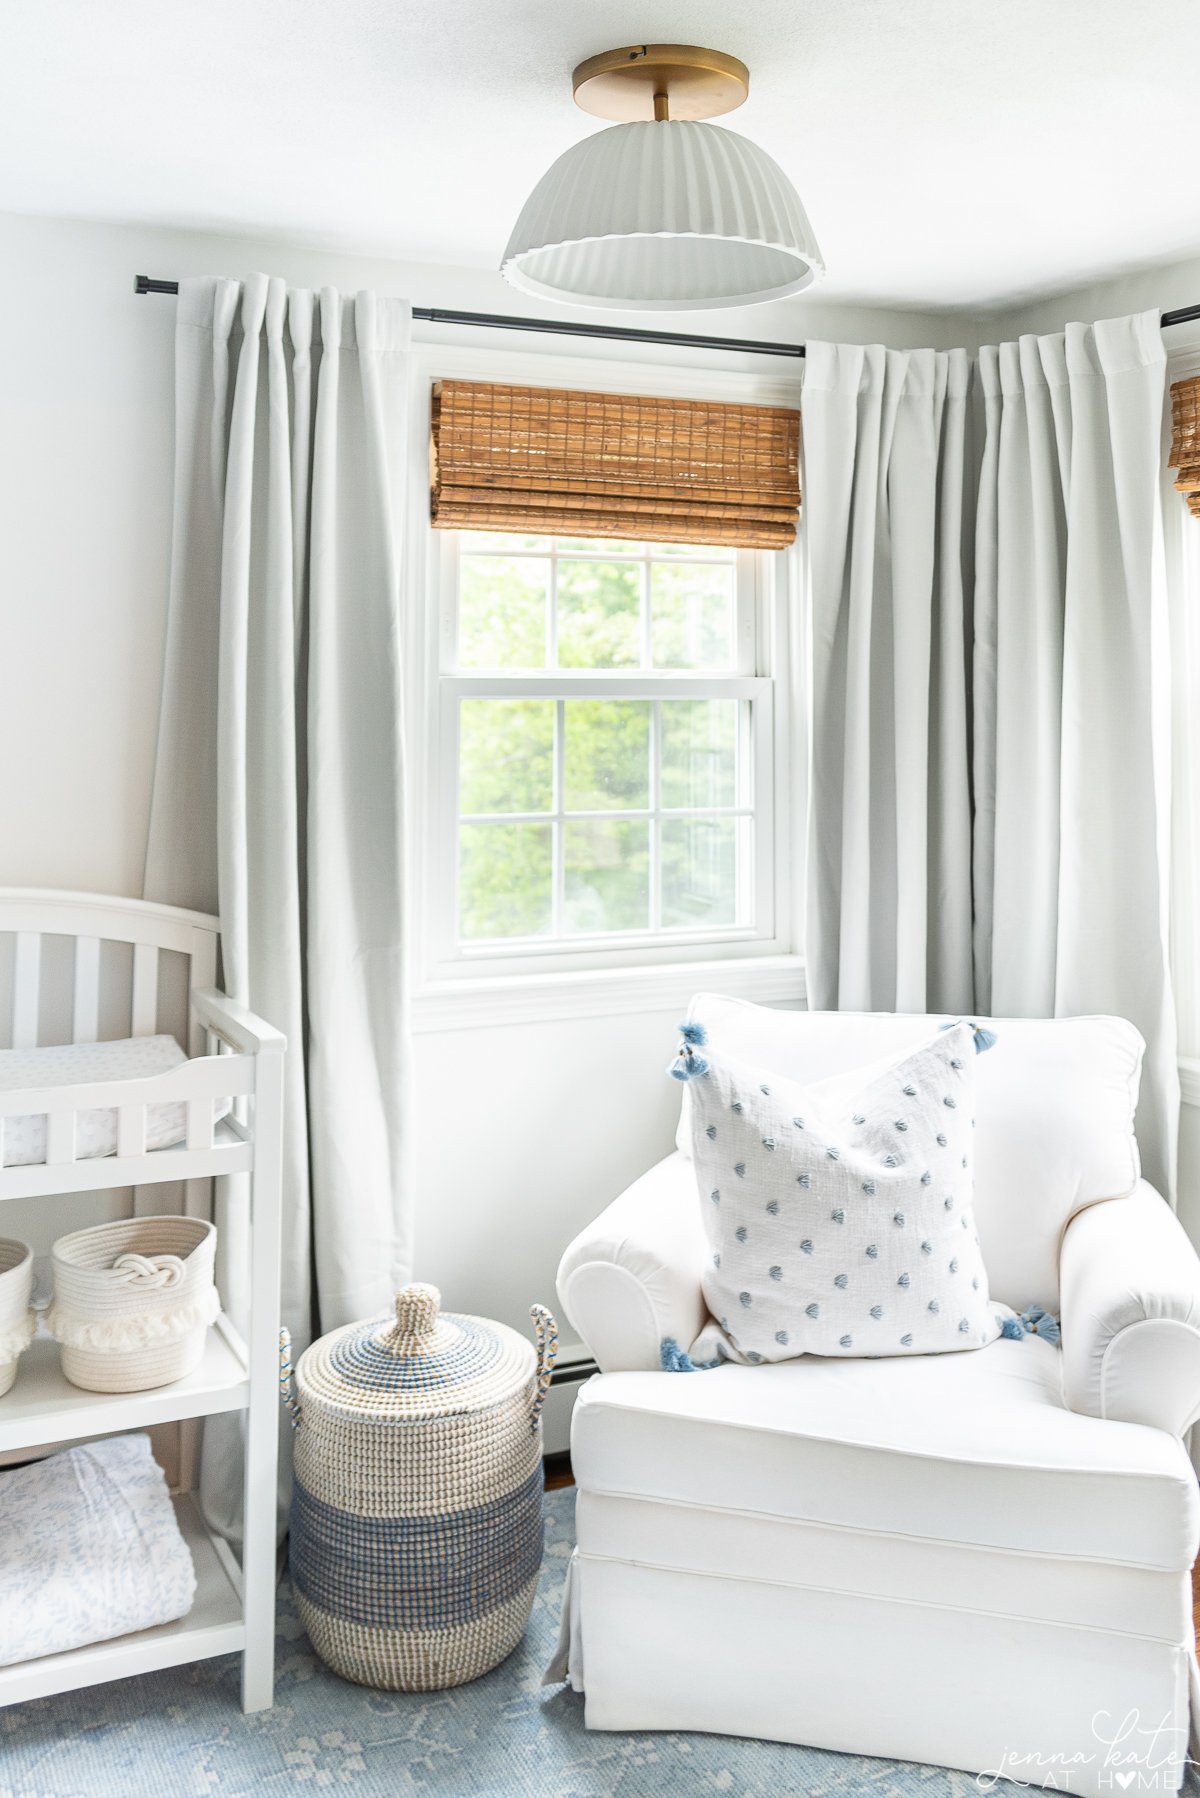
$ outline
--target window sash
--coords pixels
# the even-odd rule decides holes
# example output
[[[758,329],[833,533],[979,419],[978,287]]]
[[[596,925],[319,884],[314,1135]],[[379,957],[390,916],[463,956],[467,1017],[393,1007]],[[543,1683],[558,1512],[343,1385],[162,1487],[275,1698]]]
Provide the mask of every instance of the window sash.
[[[790,736],[790,724],[777,713],[776,683],[789,634],[778,613],[792,576],[781,573],[757,551],[735,551],[735,672],[671,670],[456,670],[459,533],[429,532],[432,584],[431,683],[421,707],[427,718],[427,771],[418,809],[424,818],[421,935],[423,978],[435,982],[506,976],[520,979],[592,969],[649,967],[728,954],[768,954],[788,950],[795,930],[787,855],[778,849],[791,836],[791,819],[776,815],[777,780],[791,784],[780,729]],[[733,807],[671,808],[637,812],[639,818],[737,817],[748,840],[738,858],[738,924],[723,926],[659,926],[640,931],[458,941],[459,822],[458,801],[458,712],[463,698],[729,699],[742,701],[750,752],[741,755],[742,779],[754,782]],[[698,545],[695,561],[719,559]],[[557,814],[538,813],[527,820],[546,824]],[[475,822],[501,822],[501,814],[483,814]],[[605,810],[604,818],[622,818],[629,813]],[[652,544],[639,559],[657,559]],[[657,870],[652,889],[659,904]],[[772,672],[757,672],[761,660]]]
[[[530,670],[472,669],[471,676],[490,680],[514,677],[523,681],[546,677],[569,679],[594,678],[605,680],[643,677],[661,679],[704,677],[728,678],[726,672],[656,669],[649,663],[650,621],[650,565],[681,566],[719,562],[726,565],[726,557],[699,549],[693,556],[662,556],[650,542],[639,556],[589,555],[570,551],[511,551],[513,558],[548,561],[551,567],[548,593],[547,668]],[[646,666],[640,669],[586,670],[560,669],[552,665],[557,655],[557,582],[559,561],[589,560],[626,561],[644,567],[641,637]],[[458,643],[460,532],[431,533],[437,547],[438,663],[442,677],[467,678],[459,666]],[[759,552],[738,549],[734,554],[734,646],[736,674],[755,676],[759,658],[758,627],[758,588]],[[491,555],[504,560],[503,552],[470,550],[470,554]]]
[[[429,918],[434,958],[439,964],[483,963],[535,956],[552,960],[568,955],[654,943],[679,944],[735,943],[772,936],[774,930],[772,817],[774,683],[767,677],[551,675],[535,676],[446,676],[440,683],[438,789],[429,796],[440,827],[434,832],[434,892],[440,896]],[[553,699],[561,704],[575,698],[666,700],[714,698],[746,702],[745,736],[739,744],[737,801],[730,806],[620,808],[580,811],[565,808],[560,769],[553,810],[534,813],[459,813],[459,718],[462,699],[507,697]],[[553,932],[520,938],[459,940],[459,825],[515,822],[544,825],[554,829]],[[650,922],[645,930],[560,934],[563,900],[563,837],[565,825],[578,817],[647,822],[651,839]],[[692,927],[662,925],[658,848],[663,821],[711,818],[735,819],[739,825],[738,887],[735,924]],[[657,757],[660,731],[651,728],[652,755]],[[659,794],[656,766],[651,773],[651,799]],[[556,738],[561,759],[564,736],[560,717]]]

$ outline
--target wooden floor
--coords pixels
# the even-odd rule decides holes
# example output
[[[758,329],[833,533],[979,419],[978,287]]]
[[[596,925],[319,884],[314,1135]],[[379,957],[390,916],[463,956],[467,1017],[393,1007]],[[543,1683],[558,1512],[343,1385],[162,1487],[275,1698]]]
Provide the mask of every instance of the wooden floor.
[[[569,1488],[574,1484],[569,1453],[565,1452],[546,1456],[544,1461],[545,1489],[549,1491]]]
[[[547,1456],[544,1461],[545,1477],[545,1487],[548,1491],[569,1488],[574,1484],[569,1454],[565,1452]],[[1200,1650],[1200,1562],[1198,1562],[1192,1574],[1193,1604],[1193,1621],[1198,1650]]]

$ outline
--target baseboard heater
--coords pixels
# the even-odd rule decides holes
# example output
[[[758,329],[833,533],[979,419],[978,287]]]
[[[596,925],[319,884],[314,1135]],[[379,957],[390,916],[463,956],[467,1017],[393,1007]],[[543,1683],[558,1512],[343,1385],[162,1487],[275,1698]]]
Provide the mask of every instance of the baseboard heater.
[[[594,1359],[589,1357],[576,1361],[556,1364],[551,1376],[551,1388],[557,1388],[584,1381],[598,1373],[599,1369]]]

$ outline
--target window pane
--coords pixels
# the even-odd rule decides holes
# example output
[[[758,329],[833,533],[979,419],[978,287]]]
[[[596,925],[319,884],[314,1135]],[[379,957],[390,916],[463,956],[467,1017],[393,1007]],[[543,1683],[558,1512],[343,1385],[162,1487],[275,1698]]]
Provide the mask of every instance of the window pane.
[[[558,663],[560,667],[597,669],[638,666],[641,659],[641,594],[642,564],[633,562],[562,560],[557,565],[557,599]]]
[[[601,699],[568,701],[565,705],[565,808],[572,811],[649,808],[649,783],[650,703],[645,701]]]
[[[465,813],[551,811],[553,803],[554,700],[520,699],[463,700],[460,707],[460,812]]]
[[[552,922],[552,827],[548,824],[465,824],[460,827],[460,864],[459,929],[464,940],[531,936],[548,933]]]
[[[665,700],[661,706],[661,805],[667,809],[698,809],[735,804],[736,795],[737,700]]]
[[[626,820],[568,820],[565,826],[564,864],[565,882],[564,929],[571,934],[592,934],[648,928],[649,918],[649,823]]]
[[[458,663],[463,668],[544,668],[550,561],[518,557],[463,555],[460,562],[460,590]]]
[[[662,920],[664,928],[688,928],[730,925],[737,923],[736,819],[690,818],[664,820],[662,826]]]
[[[652,649],[654,667],[697,669],[734,667],[734,567],[714,563],[682,564],[653,566],[651,575]]]

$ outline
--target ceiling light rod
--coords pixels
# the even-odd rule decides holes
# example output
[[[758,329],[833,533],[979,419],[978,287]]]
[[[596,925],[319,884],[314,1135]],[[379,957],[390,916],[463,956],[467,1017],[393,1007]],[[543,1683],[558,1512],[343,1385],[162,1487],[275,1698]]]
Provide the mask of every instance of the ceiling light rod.
[[[422,307],[414,307],[412,314],[415,321],[470,327],[502,329],[614,341],[802,358],[805,353],[804,345],[600,325],[580,321],[548,320],[527,317]],[[178,295],[179,282],[138,275],[135,279],[135,294]]]

